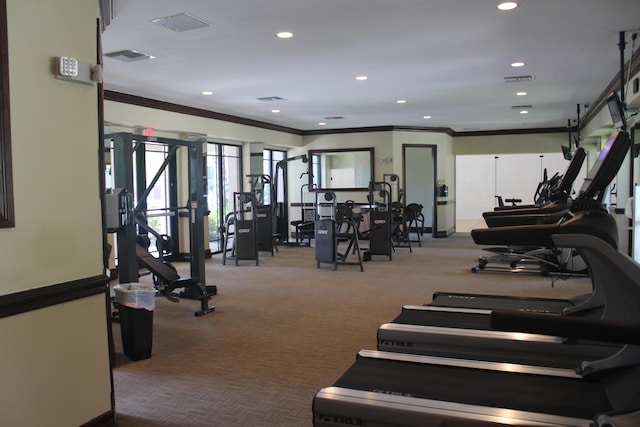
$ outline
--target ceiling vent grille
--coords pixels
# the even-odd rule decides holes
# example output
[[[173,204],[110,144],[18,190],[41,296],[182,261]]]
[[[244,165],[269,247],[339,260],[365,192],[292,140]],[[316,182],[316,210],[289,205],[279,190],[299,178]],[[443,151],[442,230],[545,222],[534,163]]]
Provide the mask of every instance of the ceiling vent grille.
[[[157,24],[176,32],[182,32],[207,27],[211,25],[207,22],[187,13],[181,13],[175,15],[158,18],[151,20],[152,23]]]
[[[283,98],[278,96],[271,96],[267,97],[261,97],[256,99],[260,101],[270,102],[274,101],[278,101],[287,100]]]
[[[515,105],[510,108],[514,109],[529,109],[533,108],[533,105],[529,104],[527,105]]]
[[[131,50],[122,50],[120,51],[111,52],[104,55],[108,57],[126,62],[132,62],[142,60],[152,59],[155,57]]]
[[[344,119],[344,117],[342,116],[326,116],[328,117],[324,117],[324,119],[329,120],[337,120]]]
[[[536,77],[532,75],[526,75],[524,76],[516,76],[504,77],[504,82],[507,83],[516,83],[533,81]]]

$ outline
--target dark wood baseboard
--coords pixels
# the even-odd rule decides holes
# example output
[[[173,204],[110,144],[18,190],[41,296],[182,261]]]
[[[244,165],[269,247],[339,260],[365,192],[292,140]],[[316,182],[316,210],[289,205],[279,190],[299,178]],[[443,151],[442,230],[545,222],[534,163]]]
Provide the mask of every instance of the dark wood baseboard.
[[[105,275],[100,275],[67,282],[18,292],[0,296],[0,318],[7,317],[67,302],[100,294],[104,294],[108,289],[108,284],[109,278]]]
[[[116,416],[115,411],[111,410],[97,417],[82,425],[81,427],[116,427]]]

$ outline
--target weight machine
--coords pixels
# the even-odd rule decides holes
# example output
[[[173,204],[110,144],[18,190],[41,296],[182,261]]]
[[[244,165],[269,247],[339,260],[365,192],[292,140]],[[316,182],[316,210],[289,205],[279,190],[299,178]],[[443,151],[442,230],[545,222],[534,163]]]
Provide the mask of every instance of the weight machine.
[[[267,174],[249,174],[245,176],[249,179],[252,194],[255,200],[256,231],[257,247],[257,251],[263,251],[270,252],[273,257],[275,248],[277,252],[276,240],[278,236],[274,219],[274,199],[276,191],[272,185],[272,178]],[[265,195],[269,194],[268,204],[265,204]]]
[[[371,182],[369,188],[369,195],[368,199],[370,204],[369,221],[370,219],[369,238],[369,249],[364,258],[369,260],[371,256],[378,255],[388,256],[390,261],[392,260],[392,236],[391,197],[391,187],[389,183],[385,182]]]
[[[272,211],[272,215],[275,226],[275,231],[274,238],[280,242],[289,243],[289,226],[287,222],[288,217],[287,212],[288,206],[283,202],[278,202],[278,182],[280,175],[282,175],[284,184],[283,192],[286,201],[287,197],[287,165],[292,161],[300,160],[304,163],[308,163],[308,156],[304,154],[284,159],[277,162],[275,168],[275,173],[273,178],[272,195],[271,203],[273,207]],[[296,238],[298,245],[299,243],[299,238]],[[311,218],[312,222],[316,218]],[[303,215],[303,221],[305,218]]]
[[[391,237],[393,244],[392,248],[401,247],[409,248],[409,251],[412,252],[411,242],[405,216],[404,191],[400,186],[400,179],[398,175],[394,174],[383,174],[383,183],[388,185],[390,196],[389,195],[390,204],[392,231],[392,237]],[[395,193],[395,202],[394,199],[394,191]]]
[[[205,209],[204,192],[206,176],[204,170],[204,140],[188,141],[139,135],[128,133],[115,133],[104,136],[113,143],[114,179],[114,187],[119,190],[107,198],[116,198],[111,204],[117,210],[118,223],[106,230],[117,234],[118,271],[120,283],[133,283],[138,281],[140,266],[147,268],[154,276],[154,284],[158,293],[175,302],[182,298],[199,300],[202,308],[194,314],[200,316],[214,311],[214,307],[208,305],[208,300],[218,292],[216,286],[207,286],[205,282],[204,253],[204,227]],[[176,154],[181,147],[188,151],[188,203],[181,207],[177,206],[178,195],[176,189],[170,189],[169,200],[175,206],[166,209],[166,215],[170,220],[172,240],[179,241],[178,222],[179,217],[188,218],[188,235],[190,247],[189,258],[191,277],[181,278],[174,267],[164,258],[170,238],[164,238],[148,225],[147,198],[165,170],[170,174],[176,175]],[[164,145],[170,148],[165,158],[150,183],[146,183],[145,144]],[[155,237],[158,243],[158,258],[152,255],[144,243],[150,233]]]
[[[321,263],[333,264],[333,270],[337,270],[338,264],[347,265],[358,265],[363,272],[363,262],[358,239],[360,222],[363,216],[355,211],[355,205],[353,201],[348,201],[338,207],[335,192],[318,190],[316,194],[316,206],[317,218],[315,222],[315,246],[317,267],[320,268]],[[358,256],[358,262],[347,261],[350,251]],[[338,252],[339,243],[347,243],[346,249],[343,254]]]
[[[222,264],[226,266],[226,259],[231,258],[235,260],[235,264],[239,266],[239,261],[244,260],[254,261],[259,266],[257,231],[256,197],[254,193],[246,192],[236,192],[234,195],[234,210],[227,215],[223,245],[223,252]],[[227,255],[229,248],[231,251],[231,256]],[[231,247],[228,246],[231,240]]]

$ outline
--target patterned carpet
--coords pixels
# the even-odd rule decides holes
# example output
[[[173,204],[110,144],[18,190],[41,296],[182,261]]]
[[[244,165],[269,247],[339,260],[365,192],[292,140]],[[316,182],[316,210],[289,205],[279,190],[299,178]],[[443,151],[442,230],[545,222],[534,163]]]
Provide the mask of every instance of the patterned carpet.
[[[222,266],[220,254],[206,262],[207,285],[217,285],[218,293],[211,301],[216,311],[203,317],[194,317],[200,302],[186,300],[176,303],[157,297],[154,315],[152,357],[132,363],[123,355],[118,322],[113,328],[116,357],[114,377],[118,425],[126,427],[279,426],[303,427],[312,425],[312,398],[319,389],[330,385],[351,365],[359,348],[375,349],[377,327],[397,316],[403,304],[422,304],[430,302],[434,291],[454,291],[563,298],[587,292],[591,289],[587,279],[573,278],[556,282],[552,288],[551,278],[534,275],[472,273],[470,268],[484,252],[472,242],[468,234],[459,233],[445,239],[424,239],[422,248],[397,249],[391,262],[381,257],[365,263],[363,272],[356,266],[339,266],[336,272],[329,266],[316,267],[314,249],[309,247],[281,247],[276,256],[261,252],[259,267],[252,262]],[[180,274],[188,277],[189,265],[177,264]],[[142,276],[141,282],[150,280],[149,276]]]

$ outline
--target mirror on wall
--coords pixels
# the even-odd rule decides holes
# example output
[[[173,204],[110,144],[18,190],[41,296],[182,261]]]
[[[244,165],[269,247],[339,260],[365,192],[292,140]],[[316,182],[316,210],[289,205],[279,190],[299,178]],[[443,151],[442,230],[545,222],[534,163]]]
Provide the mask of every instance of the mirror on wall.
[[[308,156],[311,161],[309,179],[310,188],[321,189],[346,190],[367,190],[370,182],[374,176],[374,148],[359,148],[357,149],[313,150],[309,150]]]

